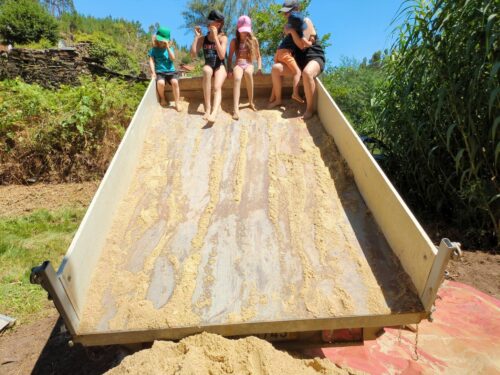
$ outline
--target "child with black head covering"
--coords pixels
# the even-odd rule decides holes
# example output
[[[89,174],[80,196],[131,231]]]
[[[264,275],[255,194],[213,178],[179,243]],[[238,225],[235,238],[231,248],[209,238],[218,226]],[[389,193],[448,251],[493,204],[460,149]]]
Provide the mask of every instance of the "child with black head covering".
[[[222,86],[227,76],[225,61],[227,45],[227,36],[221,31],[224,24],[224,17],[218,10],[212,10],[208,17],[208,25],[209,31],[205,37],[201,33],[201,29],[199,26],[195,27],[195,38],[192,45],[191,52],[192,56],[196,57],[199,50],[203,50],[205,60],[205,64],[203,68],[203,85],[205,113],[204,118],[209,122],[215,122],[222,100]],[[213,111],[211,104],[211,80],[214,76],[214,94]]]

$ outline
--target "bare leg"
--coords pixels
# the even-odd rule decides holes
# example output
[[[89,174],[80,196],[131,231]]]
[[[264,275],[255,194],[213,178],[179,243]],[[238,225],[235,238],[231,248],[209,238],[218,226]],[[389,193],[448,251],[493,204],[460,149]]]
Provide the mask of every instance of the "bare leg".
[[[180,99],[180,92],[179,83],[177,79],[172,79],[171,82],[173,94],[175,102],[175,109],[178,111],[180,111],[179,101]]]
[[[293,74],[287,66],[284,66],[280,63],[276,63],[278,64],[273,65],[272,71],[273,87],[273,91],[271,99],[275,99],[268,105],[268,110],[275,107],[281,105],[282,99],[282,76],[289,76]]]
[[[300,96],[299,89],[300,80],[302,75],[302,73],[300,69],[297,65],[295,65],[293,73],[293,88],[292,99],[298,102],[298,103],[302,104],[304,103],[304,99]]]
[[[235,66],[233,70],[234,87],[233,92],[233,105],[234,110],[233,119],[238,120],[239,118],[239,111],[240,97],[241,83],[243,75],[243,69],[239,66]]]
[[[256,110],[254,102],[254,83],[253,79],[254,67],[253,65],[249,65],[244,72],[244,76],[245,78],[248,97],[249,99],[250,107],[253,111],[257,111]]]
[[[270,109],[275,107],[281,105],[282,99],[281,95],[282,89],[282,81],[281,76],[283,73],[284,68],[281,63],[277,63],[273,65],[271,73],[272,77],[272,81],[273,85],[272,92],[269,102],[268,108]]]
[[[203,68],[203,85],[204,101],[204,105],[205,115],[202,117],[206,120],[210,116],[211,108],[211,81],[213,74],[213,69],[206,65]]]
[[[218,114],[221,103],[222,97],[222,86],[227,76],[227,72],[226,71],[225,66],[221,66],[215,73],[214,88],[215,93],[214,96],[213,110],[211,114],[206,120],[210,122],[215,122],[216,118]]]
[[[304,120],[310,119],[314,114],[314,98],[316,87],[315,78],[320,74],[321,70],[320,65],[315,61],[310,61],[305,68],[303,72],[303,78],[304,88],[306,99],[307,104],[306,111],[303,116]]]
[[[162,79],[157,81],[157,88],[160,98],[160,105],[162,106],[166,106],[167,104],[165,94],[165,80]]]

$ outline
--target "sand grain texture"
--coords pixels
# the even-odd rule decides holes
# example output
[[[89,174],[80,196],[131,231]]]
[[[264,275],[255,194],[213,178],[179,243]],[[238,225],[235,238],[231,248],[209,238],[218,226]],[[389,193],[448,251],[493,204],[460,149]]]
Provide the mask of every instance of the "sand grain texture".
[[[420,303],[407,276],[377,227],[332,139],[325,131],[317,117],[306,123],[293,116],[297,109],[292,103],[284,114],[280,110],[241,111],[241,121],[234,121],[223,111],[213,127],[206,127],[199,114],[160,109],[148,129],[134,177],[117,210],[88,291],[79,329],[81,333],[195,326],[216,325],[383,314],[421,310]]]
[[[276,350],[270,343],[254,337],[236,340],[229,340],[213,334],[204,333],[186,338],[177,343],[158,341],[154,343],[151,349],[143,350],[125,358],[120,365],[105,374],[110,375],[131,374],[194,375],[242,374],[291,375],[315,375],[320,374],[337,375],[362,374],[352,370],[341,368],[326,359],[310,359],[302,360],[291,357],[288,353]]]

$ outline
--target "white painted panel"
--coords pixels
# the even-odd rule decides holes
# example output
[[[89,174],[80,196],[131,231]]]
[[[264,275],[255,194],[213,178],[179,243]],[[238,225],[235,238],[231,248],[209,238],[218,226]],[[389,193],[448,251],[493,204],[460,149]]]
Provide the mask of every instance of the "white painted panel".
[[[118,205],[127,190],[134,173],[138,157],[141,150],[147,127],[151,122],[157,104],[155,84],[153,80],[148,87],[144,96],[106,173],[66,254],[58,271],[58,275],[71,301],[78,316],[80,316],[84,303],[85,294],[90,283],[92,273],[100,256],[103,244]],[[127,95],[124,92],[117,95]]]
[[[403,267],[411,278],[421,298],[425,292],[426,283],[437,254],[437,250],[423,229],[382,170],[363,144],[361,140],[319,80],[317,80],[318,88],[318,113],[326,130],[334,139],[337,146],[353,173],[357,186],[372,214],[395,254],[397,255]]]

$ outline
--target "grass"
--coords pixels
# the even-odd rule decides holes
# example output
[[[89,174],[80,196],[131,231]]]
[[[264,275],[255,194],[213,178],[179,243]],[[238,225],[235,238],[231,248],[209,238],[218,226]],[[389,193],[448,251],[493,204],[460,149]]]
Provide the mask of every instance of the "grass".
[[[77,209],[73,208],[54,211],[40,210],[26,216],[10,218],[0,218],[0,313],[15,317],[22,323],[32,321],[42,314],[47,305],[47,293],[38,285],[31,285],[29,279],[31,268],[40,264],[46,260],[50,260],[56,266],[60,263],[84,214],[84,209]]]

